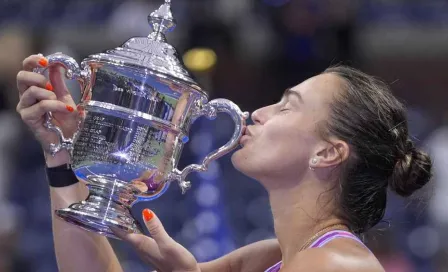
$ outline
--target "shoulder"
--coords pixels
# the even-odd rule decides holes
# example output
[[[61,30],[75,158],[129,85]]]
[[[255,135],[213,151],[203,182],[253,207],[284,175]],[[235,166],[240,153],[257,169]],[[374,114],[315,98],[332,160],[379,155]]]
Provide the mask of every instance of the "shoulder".
[[[283,267],[282,272],[297,272],[304,271],[327,272],[356,272],[360,271],[369,272],[384,272],[384,270],[374,255],[370,253],[352,252],[347,252],[334,249],[336,248],[326,247],[324,248],[315,248],[306,250],[300,253],[288,264]]]

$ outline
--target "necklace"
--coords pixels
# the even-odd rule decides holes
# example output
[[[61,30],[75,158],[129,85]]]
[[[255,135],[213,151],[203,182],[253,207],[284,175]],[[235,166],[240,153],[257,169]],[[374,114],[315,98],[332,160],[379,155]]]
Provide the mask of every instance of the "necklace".
[[[299,252],[304,250],[308,248],[315,240],[323,234],[329,231],[341,229],[346,229],[347,227],[343,224],[334,224],[322,229],[316,233],[306,241],[300,249]]]

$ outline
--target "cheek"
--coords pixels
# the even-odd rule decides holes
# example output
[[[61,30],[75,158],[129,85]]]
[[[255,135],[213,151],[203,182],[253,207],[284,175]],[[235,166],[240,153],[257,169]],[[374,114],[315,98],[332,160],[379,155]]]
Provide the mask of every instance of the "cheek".
[[[265,146],[265,153],[269,154],[270,152],[281,153],[286,156],[287,155],[291,156],[295,153],[303,154],[307,151],[315,141],[314,125],[308,125],[311,123],[301,118],[291,118],[289,119],[285,118],[282,120],[278,120],[276,122],[266,126],[263,130],[257,143]]]
[[[289,133],[286,131],[277,131],[274,133],[267,133],[261,137],[259,142],[256,142],[257,146],[257,157],[260,157],[264,163],[264,167],[279,168],[287,167],[289,165],[295,165],[300,164],[302,160],[306,157],[307,151],[307,140],[297,131],[294,133]]]
[[[289,130],[287,126],[276,128],[267,126],[259,136],[236,153],[232,158],[235,167],[241,171],[255,178],[259,178],[260,175],[280,174],[287,175],[287,174],[301,172],[308,167],[309,153],[314,141],[311,133],[307,131],[297,128]]]

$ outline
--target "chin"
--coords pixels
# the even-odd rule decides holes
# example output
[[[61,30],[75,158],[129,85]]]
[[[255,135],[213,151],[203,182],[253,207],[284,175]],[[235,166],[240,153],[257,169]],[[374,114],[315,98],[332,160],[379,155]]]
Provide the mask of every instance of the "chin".
[[[253,163],[255,162],[251,161],[251,156],[247,154],[246,150],[244,150],[244,147],[234,152],[231,157],[231,161],[235,169],[247,176],[251,177],[256,179],[257,173],[260,171],[257,171],[256,167],[254,167]]]
[[[233,165],[236,169],[240,171],[239,166],[242,164],[244,164],[244,158],[242,152],[242,148],[234,152],[231,157],[231,161]]]

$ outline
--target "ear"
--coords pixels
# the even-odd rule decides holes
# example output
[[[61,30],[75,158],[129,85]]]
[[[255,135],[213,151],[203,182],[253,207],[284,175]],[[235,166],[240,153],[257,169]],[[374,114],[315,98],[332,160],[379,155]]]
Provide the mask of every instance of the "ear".
[[[319,168],[336,166],[348,159],[350,152],[349,146],[346,142],[336,139],[330,139],[328,142],[324,142],[320,145],[319,145],[311,158],[309,163],[311,168]]]

